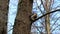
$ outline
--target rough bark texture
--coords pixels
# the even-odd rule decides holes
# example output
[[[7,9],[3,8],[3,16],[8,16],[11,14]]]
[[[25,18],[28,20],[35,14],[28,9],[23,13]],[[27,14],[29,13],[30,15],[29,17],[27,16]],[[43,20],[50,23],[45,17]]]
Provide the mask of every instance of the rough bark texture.
[[[7,22],[7,10],[8,0],[0,0],[0,34],[6,34],[7,28],[6,30]]]
[[[30,26],[31,27],[30,23],[32,22],[29,20],[29,16],[33,13],[31,12],[32,10],[32,3],[30,3],[34,0],[30,1],[32,0],[21,0],[21,2],[19,2],[19,4],[17,16],[15,22],[13,33],[14,34],[30,34],[30,28],[31,30]]]

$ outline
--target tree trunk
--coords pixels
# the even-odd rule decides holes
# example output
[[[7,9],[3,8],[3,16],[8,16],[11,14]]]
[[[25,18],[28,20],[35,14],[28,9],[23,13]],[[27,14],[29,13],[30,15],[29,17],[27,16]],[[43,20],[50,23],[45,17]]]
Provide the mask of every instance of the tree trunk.
[[[21,0],[21,2],[19,2],[18,11],[17,15],[14,26],[13,34],[30,34],[31,27],[30,23],[31,25],[31,20],[30,22],[29,17],[32,13],[31,10],[32,12],[32,5],[31,0]]]
[[[7,26],[6,28],[7,24],[7,12],[8,0],[0,0],[0,34],[6,34],[7,28],[6,30]]]
[[[46,28],[47,34],[50,34],[50,22],[49,15],[47,15],[46,17],[45,15],[45,20]]]
[[[47,26],[45,26],[47,33],[45,34],[50,34],[50,17],[49,19],[50,15],[51,14],[49,14],[45,16],[45,25]],[[50,0],[46,0],[44,6],[44,7],[46,11],[46,13],[48,13],[52,10],[50,10],[51,2],[50,4],[51,0],[49,1]]]

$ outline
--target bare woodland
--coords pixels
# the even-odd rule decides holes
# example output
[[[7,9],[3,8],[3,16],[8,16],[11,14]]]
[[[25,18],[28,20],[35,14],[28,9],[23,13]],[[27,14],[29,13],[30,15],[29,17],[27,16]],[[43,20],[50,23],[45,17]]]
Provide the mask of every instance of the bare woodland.
[[[54,4],[54,0],[43,0],[45,1],[41,0],[40,0],[41,2],[41,6],[42,4],[45,12],[43,12],[39,6],[37,6],[38,8],[41,12],[42,16],[39,17],[33,21],[29,20],[32,18],[28,17],[32,15],[32,10],[33,0],[21,0],[20,2],[19,0],[18,9],[17,16],[16,17],[14,26],[13,30],[13,34],[37,34],[35,32],[31,32],[31,26],[35,26],[34,27],[38,29],[36,30],[38,30],[40,34],[52,34],[52,33],[56,28],[60,26],[60,24],[58,24],[57,25],[53,30],[52,27],[57,24],[55,23],[59,20],[60,20],[60,15],[57,19],[56,17],[55,20],[54,25],[53,23],[51,27],[50,24],[51,26],[50,18],[52,21],[55,16],[51,17],[53,14],[60,11],[60,9],[56,9],[60,6],[58,6],[54,8],[50,7]],[[8,0],[0,0],[0,34],[6,34],[7,28],[7,19],[8,7],[9,9],[8,4]],[[40,27],[32,25],[32,23],[33,25],[35,21],[36,22],[38,20],[41,19],[42,23],[40,23],[44,26]],[[45,32],[42,32],[42,30],[43,29],[45,28]],[[41,31],[40,32],[38,28],[42,28]],[[44,21],[43,22],[43,20],[44,20]]]

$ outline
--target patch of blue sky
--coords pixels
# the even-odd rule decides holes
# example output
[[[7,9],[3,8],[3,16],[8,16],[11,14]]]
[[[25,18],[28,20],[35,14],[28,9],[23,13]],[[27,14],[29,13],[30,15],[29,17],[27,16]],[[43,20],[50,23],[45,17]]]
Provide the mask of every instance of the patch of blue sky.
[[[39,22],[37,22],[36,21],[35,26],[41,26],[43,25]]]
[[[55,27],[59,28],[57,26],[60,25],[59,21],[60,22],[60,19],[58,20],[56,22],[54,20],[52,24],[52,21],[51,22],[52,31]],[[56,23],[54,24],[54,22]],[[54,24],[54,25],[53,24]],[[52,25],[53,25],[53,26]],[[60,27],[60,26],[59,27]]]
[[[55,34],[60,34],[60,31],[58,30],[56,30],[51,33]]]
[[[38,0],[37,3],[37,4],[39,7],[41,3],[40,0]]]
[[[54,24],[55,27],[56,25],[60,25],[59,21],[60,22],[60,18],[57,18],[56,19],[54,18],[54,20],[50,20],[51,27]],[[55,24],[54,23],[55,23]]]
[[[10,2],[9,3],[14,5],[18,5],[18,2],[19,0],[14,1],[16,0],[10,0]]]
[[[51,20],[53,19],[54,20],[60,17],[60,12],[58,13],[54,16],[53,17]]]
[[[36,27],[34,25],[32,29],[31,27],[31,32],[38,32]]]
[[[55,17],[56,18],[60,17],[60,14],[55,15]]]
[[[58,12],[56,12],[50,15],[52,16],[50,18],[56,17],[57,14],[60,14],[59,10]]]
[[[32,8],[37,8],[37,3],[35,1],[33,4],[34,7]]]
[[[58,26],[57,28],[58,24],[54,24],[52,27],[52,30],[58,28]]]
[[[60,17],[60,12],[56,12],[50,15],[53,15],[49,18],[52,18],[50,19],[50,23],[53,24],[56,20],[57,19]]]
[[[60,6],[60,0],[54,0],[54,5],[53,3],[52,8],[54,8],[58,6]]]
[[[8,24],[7,29],[7,34],[12,34],[13,30],[13,27],[15,20],[17,12],[18,2],[20,0],[11,0],[9,1],[9,5],[8,16],[8,22],[7,26]]]
[[[59,20],[57,22],[60,26],[60,17]]]
[[[43,12],[44,10],[44,8],[42,4],[41,7],[40,7]]]

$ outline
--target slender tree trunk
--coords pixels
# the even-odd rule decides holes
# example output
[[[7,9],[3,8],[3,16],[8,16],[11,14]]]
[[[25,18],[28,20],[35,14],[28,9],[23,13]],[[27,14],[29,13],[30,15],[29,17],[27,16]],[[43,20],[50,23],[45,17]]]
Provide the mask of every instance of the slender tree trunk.
[[[49,14],[45,16],[45,22],[46,28],[45,26],[47,33],[48,34],[50,34],[50,17],[49,19],[50,15],[51,14]],[[50,9],[48,9],[47,8],[46,13],[49,13]]]
[[[29,20],[29,16],[33,13],[31,12],[32,10],[32,5],[31,0],[21,0],[21,2],[19,2],[18,11],[17,15],[14,26],[13,34],[30,34],[31,27],[30,23],[32,22]]]
[[[7,28],[6,30],[7,26],[6,28],[7,24],[7,13],[9,12],[7,12],[8,0],[0,0],[0,34],[6,34]]]
[[[45,20],[46,28],[45,26],[47,33],[48,34],[50,34],[50,17],[49,19],[50,15],[51,14],[49,14],[45,16]],[[50,12],[50,8],[51,4],[51,2],[50,4],[51,0],[49,1],[50,0],[46,0],[44,7],[45,7],[46,13]]]
[[[47,34],[50,34],[50,22],[49,15],[47,15],[46,17],[45,15],[45,20],[46,28]]]

